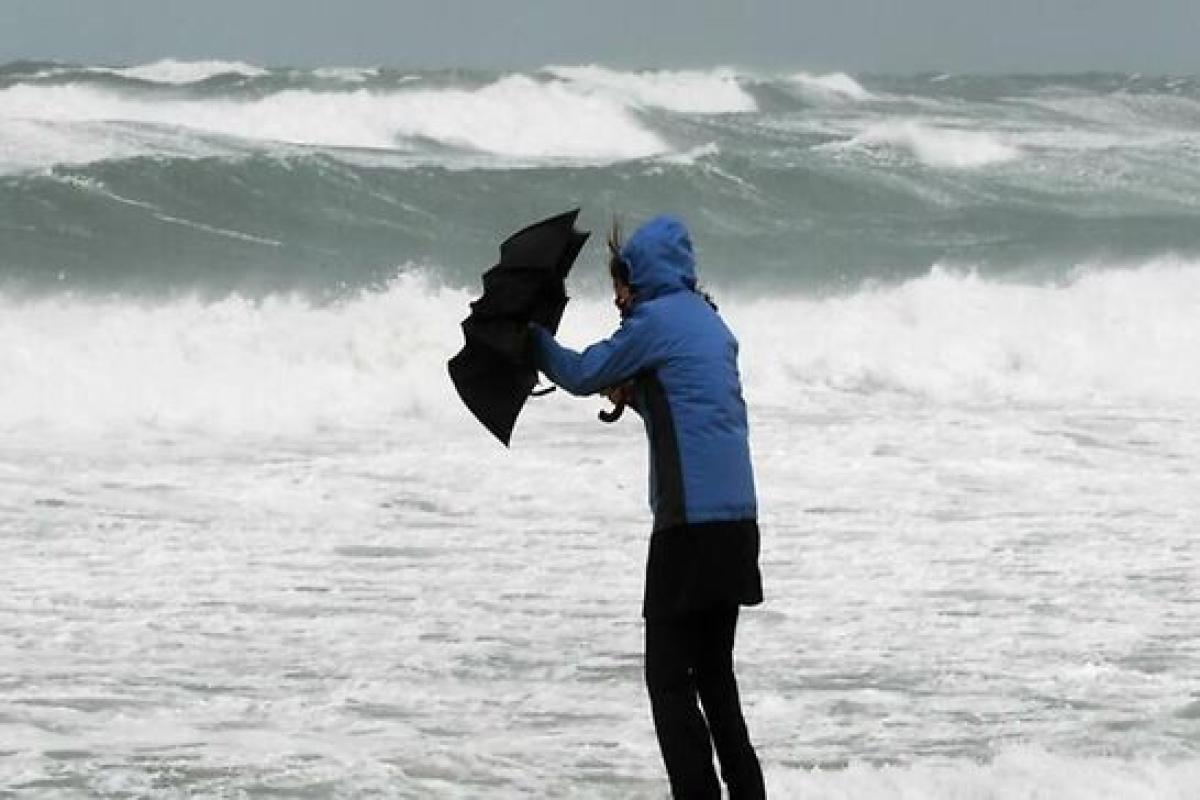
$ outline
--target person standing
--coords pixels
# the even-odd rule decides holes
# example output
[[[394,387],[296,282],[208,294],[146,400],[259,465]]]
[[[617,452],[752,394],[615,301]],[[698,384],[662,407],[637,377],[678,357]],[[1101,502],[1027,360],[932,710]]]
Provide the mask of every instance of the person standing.
[[[756,497],[748,438],[748,422],[737,363],[738,343],[710,298],[698,289],[691,237],[680,218],[664,214],[649,220],[623,244],[616,225],[609,238],[610,270],[621,322],[613,335],[578,352],[560,345],[547,330],[531,326],[531,352],[534,363],[554,383],[576,396],[605,394],[621,409],[627,404],[642,417],[650,444],[650,503],[653,514],[643,605],[645,624],[645,674],[655,728],[674,798],[692,800],[722,797],[712,758],[714,746],[731,800],[755,800],[766,797],[762,772],[743,717],[734,670],[733,653],[739,608],[763,602]]]

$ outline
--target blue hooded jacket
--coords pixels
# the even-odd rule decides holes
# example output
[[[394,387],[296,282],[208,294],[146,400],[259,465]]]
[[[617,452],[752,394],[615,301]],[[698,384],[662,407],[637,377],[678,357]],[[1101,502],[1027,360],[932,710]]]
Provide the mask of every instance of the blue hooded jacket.
[[[680,524],[755,519],[757,507],[748,440],[747,416],[737,365],[738,342],[708,301],[696,290],[695,262],[690,237],[681,220],[662,214],[636,230],[620,253],[629,267],[635,302],[614,334],[579,353],[561,346],[540,326],[533,329],[533,354],[538,367],[555,383],[575,395],[590,395],[632,380],[635,388],[635,407],[643,418],[650,445],[650,500],[656,531]]]

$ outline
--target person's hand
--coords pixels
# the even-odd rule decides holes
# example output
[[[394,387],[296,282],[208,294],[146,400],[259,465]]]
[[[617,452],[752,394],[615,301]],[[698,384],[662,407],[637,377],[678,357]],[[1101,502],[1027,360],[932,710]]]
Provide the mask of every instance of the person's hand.
[[[601,420],[608,423],[617,421],[623,413],[625,406],[633,404],[633,387],[632,382],[628,382],[604,389],[602,393],[615,407],[609,411],[601,410],[598,415]]]
[[[631,382],[627,382],[622,384],[605,389],[602,393],[609,401],[615,405],[622,405],[627,404],[631,401],[633,388]]]

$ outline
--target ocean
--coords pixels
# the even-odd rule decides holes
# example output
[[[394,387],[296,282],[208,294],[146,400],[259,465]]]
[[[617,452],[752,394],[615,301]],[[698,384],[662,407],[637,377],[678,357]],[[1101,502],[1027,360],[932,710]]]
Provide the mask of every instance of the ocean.
[[[577,206],[593,237],[572,272],[561,340],[582,347],[615,327],[602,243],[607,226],[674,210],[692,227],[703,282],[738,335],[760,499],[766,604],[743,613],[737,653],[743,702],[774,798],[1200,799],[1200,79],[1111,74],[1000,76],[767,73],[728,68],[649,72],[571,65],[508,73],[357,68],[283,69],[239,63],[166,61],[124,68],[24,62],[0,65],[0,798],[660,798],[667,790],[642,684],[640,600],[648,531],[645,439],[635,418],[604,426],[594,418],[606,402],[557,394],[530,400],[505,450],[461,406],[444,367],[463,342],[459,326],[502,239],[525,224]]]

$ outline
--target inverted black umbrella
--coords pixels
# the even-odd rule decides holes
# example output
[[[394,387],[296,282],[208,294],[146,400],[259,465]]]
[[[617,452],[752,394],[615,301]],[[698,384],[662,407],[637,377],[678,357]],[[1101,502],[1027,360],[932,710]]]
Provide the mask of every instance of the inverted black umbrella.
[[[525,353],[528,323],[535,322],[555,333],[567,301],[564,281],[590,232],[577,231],[574,226],[579,208],[533,224],[510,236],[500,247],[500,262],[483,274],[484,295],[471,303],[471,313],[462,323],[466,345],[448,363],[449,374],[464,404],[489,431],[508,446],[517,417],[537,383],[537,371]]]

